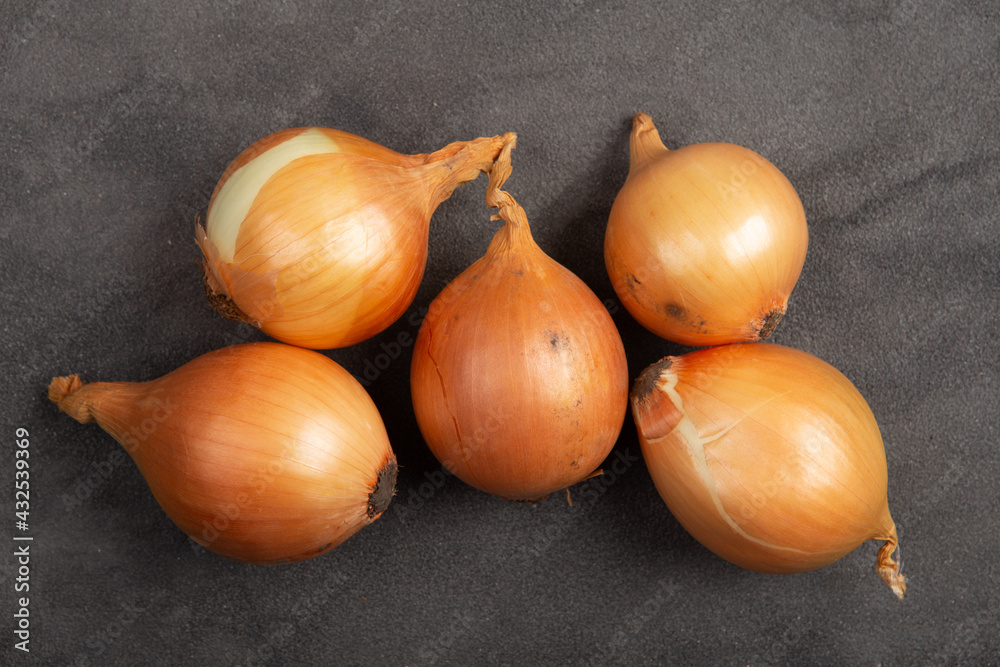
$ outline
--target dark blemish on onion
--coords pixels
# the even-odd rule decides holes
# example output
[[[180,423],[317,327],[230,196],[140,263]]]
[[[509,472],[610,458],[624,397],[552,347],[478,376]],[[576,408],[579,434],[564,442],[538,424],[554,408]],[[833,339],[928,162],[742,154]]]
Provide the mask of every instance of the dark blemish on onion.
[[[395,458],[390,458],[379,472],[374,489],[370,492],[367,513],[369,520],[374,520],[386,510],[395,492],[398,468]]]
[[[678,319],[682,319],[685,315],[684,309],[678,306],[673,304],[666,305],[666,310],[668,314]]]
[[[674,357],[665,357],[645,369],[636,380],[631,391],[631,398],[636,401],[641,402],[646,401],[655,389],[664,372],[671,368]]]
[[[624,277],[625,288],[632,297],[638,301],[641,301],[638,292],[638,287],[642,285],[641,281],[633,274],[626,274]]]
[[[551,330],[545,330],[544,334],[548,339],[550,347],[555,351],[561,351],[569,349],[570,345],[567,335]]]
[[[321,553],[325,551],[333,546],[333,545],[332,541],[320,547],[317,551],[317,553]]]

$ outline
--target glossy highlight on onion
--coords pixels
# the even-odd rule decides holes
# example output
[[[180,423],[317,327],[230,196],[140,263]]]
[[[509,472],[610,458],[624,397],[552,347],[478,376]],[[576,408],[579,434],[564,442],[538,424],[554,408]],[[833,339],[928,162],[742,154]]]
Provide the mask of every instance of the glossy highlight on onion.
[[[503,144],[502,136],[455,142],[431,154],[404,155],[347,132],[320,127],[300,127],[272,133],[249,146],[227,167],[216,187],[208,208],[205,227],[198,226],[196,238],[204,255],[204,280],[209,301],[219,312],[232,319],[250,323],[280,341],[314,349],[340,348],[368,339],[394,322],[412,302],[425,269],[430,218],[435,210],[458,187],[489,168]]]
[[[127,449],[160,505],[177,526],[201,546],[227,557],[251,563],[279,563],[305,560],[330,550],[382,515],[394,493],[397,465],[380,414],[362,386],[342,367],[319,353],[278,343],[247,343],[204,354],[163,377],[146,382],[83,383],[77,375],[53,378],[48,396],[60,409],[82,423],[95,422]]]
[[[613,286],[629,313],[647,329],[666,339],[689,346],[706,346],[765,339],[772,333],[786,311],[788,300],[803,267],[808,243],[808,232],[802,203],[788,179],[766,159],[747,148],[727,143],[700,143],[673,150],[666,149],[649,115],[636,114],[630,139],[630,171],[613,205],[605,237],[605,263]]]
[[[671,512],[692,536],[717,555],[746,569],[769,573],[797,573],[824,567],[856,549],[865,540],[884,541],[877,558],[877,572],[898,597],[905,595],[905,581],[893,556],[899,544],[887,500],[888,475],[882,437],[870,407],[850,381],[834,367],[808,353],[772,344],[752,343],[720,346],[666,358],[648,367],[638,378],[631,393],[631,404],[645,461],[656,486]]]
[[[533,240],[524,210],[501,188],[509,176],[512,141],[505,146],[491,172],[486,203],[500,210],[494,218],[505,221],[482,257],[452,281],[431,304],[417,336],[411,366],[412,399],[419,428],[431,450],[447,469],[472,486],[505,499],[534,501],[592,476],[615,445],[628,405],[628,375],[624,349],[617,330],[605,306],[582,280],[545,254]]]

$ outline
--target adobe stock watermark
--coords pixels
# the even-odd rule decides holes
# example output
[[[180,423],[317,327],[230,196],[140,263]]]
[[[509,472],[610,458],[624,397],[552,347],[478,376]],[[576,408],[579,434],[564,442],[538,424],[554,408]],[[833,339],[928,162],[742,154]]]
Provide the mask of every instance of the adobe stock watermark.
[[[738,345],[713,347],[713,364],[699,366],[698,372],[691,377],[690,382],[695,388],[701,391],[706,391],[718,380],[726,376],[727,372],[731,370],[740,354],[746,350]]]
[[[31,439],[27,428],[19,427],[14,430],[14,504],[14,526],[19,532],[13,536],[13,555],[16,561],[12,574],[14,581],[13,589],[16,594],[13,633],[15,638],[14,649],[30,654],[31,628],[31,609],[37,607],[37,603],[32,608],[30,590],[31,582],[32,550],[33,536],[28,534],[29,525],[33,525],[30,502],[31,480],[30,449]]]
[[[681,588],[672,577],[666,577],[653,587],[653,593],[639,604],[632,607],[628,613],[618,623],[608,641],[599,645],[591,655],[587,664],[597,666],[610,664],[615,657],[620,657],[634,639],[638,635],[654,620],[665,615],[663,609]]]
[[[102,105],[101,114],[91,128],[77,142],[74,147],[76,155],[80,158],[85,158],[95,151],[108,134],[112,132],[114,127],[131,117],[139,107],[144,96],[145,91],[130,91],[116,94],[109,104]]]
[[[951,625],[945,634],[949,639],[947,643],[938,650],[930,661],[930,664],[941,665],[949,664],[957,660],[961,663],[962,659],[971,660],[978,657],[989,643],[988,637],[993,636],[995,641],[995,635],[998,624],[998,610],[995,606],[991,609],[983,609]]]
[[[539,559],[560,539],[569,532],[575,523],[597,506],[609,489],[628,473],[641,457],[627,448],[623,450],[614,450],[604,465],[600,473],[568,488],[570,503],[566,514],[555,515],[546,525],[535,528],[528,537],[517,545],[517,553],[523,559]]]
[[[380,350],[373,357],[364,361],[359,379],[362,385],[367,388],[395,363],[405,356],[408,361],[410,356],[403,353],[415,344],[421,327],[428,317],[438,317],[445,308],[453,304],[474,287],[480,288],[497,282],[503,277],[494,271],[490,280],[475,280],[449,283],[428,306],[411,309],[405,318],[407,328],[398,332],[394,340],[380,343]]]
[[[407,327],[397,332],[395,338],[388,341],[379,342],[379,352],[364,360],[358,378],[359,382],[367,389],[385,372],[402,358],[409,363],[409,355],[405,353],[416,343],[416,334],[428,312],[428,308],[424,307],[410,311],[405,318]]]
[[[71,492],[61,494],[61,499],[66,509],[71,510],[82,505],[104,483],[110,478],[118,467],[129,460],[132,455],[155,433],[161,424],[168,420],[178,405],[169,396],[162,400],[154,396],[147,411],[147,416],[125,433],[119,441],[122,447],[113,449],[102,462],[92,464],[88,475],[79,479],[72,487]]]
[[[896,27],[902,27],[907,26],[912,23],[920,16],[930,16],[932,13],[925,4],[919,0],[903,0],[896,2],[891,14],[891,24]]]
[[[737,197],[745,191],[748,181],[764,167],[769,166],[762,156],[752,152],[737,164],[732,164],[724,177],[716,179],[716,185],[721,195],[725,198]]]
[[[405,3],[401,0],[392,0],[384,3],[372,3],[370,7],[376,8],[376,12],[367,26],[354,25],[355,34],[353,44],[354,49],[367,46],[385,30],[405,7]]]
[[[643,263],[635,267],[630,263],[636,259],[630,256],[628,265],[616,264],[609,272],[615,294],[629,294],[632,300],[641,303],[652,303],[659,300],[659,296],[651,292],[648,285],[659,279],[664,274],[664,267],[661,258],[656,253],[651,252],[644,254]],[[614,300],[608,299],[603,302],[611,314],[617,312],[618,307]]]
[[[272,664],[283,647],[293,640],[298,631],[299,625],[306,619],[311,618],[320,613],[339,592],[348,580],[347,575],[339,571],[334,571],[324,576],[323,586],[319,587],[313,595],[297,601],[290,607],[286,615],[271,632],[266,635],[263,643],[248,651],[245,659],[239,664],[244,667],[255,667]]]
[[[120,610],[111,621],[94,631],[90,632],[84,642],[86,649],[78,654],[72,663],[73,667],[91,667],[108,664],[109,659],[105,654],[110,648],[128,634],[129,629],[138,619],[151,611],[156,611],[168,594],[163,590],[158,590],[150,597],[135,598],[130,601],[124,601],[119,604]]]
[[[568,491],[570,500],[569,516],[561,515],[549,525],[543,527],[521,545],[519,550],[522,557],[535,558],[540,556],[568,530],[573,519],[586,512],[602,498],[606,492],[642,458],[627,448],[623,450],[614,450],[605,463],[601,473],[570,487]],[[405,523],[424,507],[445,485],[454,474],[455,462],[446,459],[439,468],[424,472],[422,480],[416,485],[409,488],[405,496],[398,496],[391,505],[393,516]],[[512,417],[499,406],[491,410],[489,417],[477,431],[463,440],[463,449],[471,455],[480,448],[486,447],[502,428],[505,420]],[[458,450],[457,444],[450,449]]]
[[[792,485],[792,478],[788,471],[787,467],[783,465],[771,476],[753,489],[748,498],[742,500],[739,510],[739,517],[746,521],[752,521],[758,513],[765,509],[769,501],[778,495],[786,493]]]
[[[906,546],[905,536],[913,526],[918,526],[922,518],[941,502],[947,492],[959,483],[966,471],[964,466],[958,460],[953,460],[944,474],[937,478],[933,486],[923,488],[921,494],[906,504],[900,512],[892,511],[898,541],[895,556],[898,566],[898,570],[902,575],[904,562],[903,556]],[[858,583],[859,587],[868,584],[867,577],[875,572],[868,559],[857,559],[859,566],[864,568],[865,576]],[[914,583],[919,584],[920,574],[906,573],[907,588],[912,588]],[[865,542],[866,551],[878,548],[872,540]],[[899,506],[890,502],[890,508]]]
[[[411,487],[405,499],[397,498],[392,505],[393,510],[392,515],[404,523],[414,512],[418,511],[435,496],[453,474],[455,463],[446,459],[438,469],[424,473],[424,480],[417,487]],[[456,442],[448,449],[455,450],[462,449],[470,455],[488,444],[491,440],[503,427],[505,422],[512,417],[501,404],[490,408],[486,420],[476,431],[462,440],[461,444]]]
[[[800,618],[788,619],[781,625],[777,627],[769,634],[772,638],[765,651],[761,654],[756,654],[749,664],[779,664],[788,662],[787,654],[791,649],[800,644],[804,637],[801,625]]]
[[[475,633],[476,625],[476,620],[466,609],[456,613],[440,634],[431,641],[423,645],[418,649],[417,654],[421,664],[434,665],[447,656],[457,642],[464,636]]]
[[[249,481],[249,489],[238,491],[229,502],[214,509],[210,519],[202,519],[200,528],[201,532],[196,536],[190,535],[194,551],[199,554],[213,543],[235,523],[239,521],[248,509],[252,510],[259,503],[260,499],[285,470],[287,461],[292,454],[291,446],[287,443],[278,454],[265,466],[259,467]]]
[[[947,492],[959,482],[965,473],[964,467],[957,460],[953,460],[944,474],[936,478],[935,483],[932,487],[923,487],[920,495],[912,501],[908,502],[898,514],[894,514],[893,518],[897,529],[897,536],[901,543],[907,527],[918,523],[918,519],[940,503]]]
[[[293,261],[286,257],[276,260],[285,263],[283,267],[264,270],[244,270],[238,261],[228,262],[218,257],[217,249],[204,226],[199,220],[194,231],[201,252],[200,264],[205,274],[206,289],[211,305],[226,318],[237,322],[237,331],[226,335],[228,344],[237,344],[250,338],[258,328],[266,329],[268,324],[299,316],[308,317],[314,314],[312,310],[318,302],[313,297],[307,306],[286,308],[279,296],[279,282],[283,291],[309,282],[339,266],[340,271],[352,266],[349,256],[354,252],[363,252],[362,248],[348,247],[330,241],[318,230],[308,239],[318,247],[314,252]],[[328,300],[326,306],[338,307],[340,300],[344,300],[352,308],[361,308],[349,293],[334,285],[334,291],[319,295]],[[200,213],[192,209],[186,212],[197,219]],[[406,346],[412,345],[412,341],[407,341]]]
[[[557,540],[568,532],[574,523],[596,506],[607,491],[625,475],[640,458],[627,449],[613,452],[605,463],[603,473],[571,487],[572,504],[567,514],[559,514],[547,525],[542,527],[526,540],[516,554],[523,558],[541,558]],[[475,634],[479,620],[467,610],[457,612],[439,635],[431,641],[421,646],[417,653],[419,664],[433,665],[445,662],[457,643],[464,637]],[[677,589],[672,580],[664,580],[644,603],[635,608],[615,634],[607,656],[622,648],[629,637],[655,618]],[[407,511],[418,508],[433,496],[448,477],[447,468],[427,474],[428,478],[415,497],[412,490]],[[604,664],[598,661],[591,664]]]

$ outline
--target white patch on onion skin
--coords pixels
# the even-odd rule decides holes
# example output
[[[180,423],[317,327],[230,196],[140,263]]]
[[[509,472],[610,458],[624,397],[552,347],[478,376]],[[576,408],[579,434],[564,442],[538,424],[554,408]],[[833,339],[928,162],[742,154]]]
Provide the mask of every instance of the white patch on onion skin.
[[[724,507],[708,465],[705,446],[723,437],[756,410],[770,402],[790,392],[786,392],[774,396],[757,405],[731,424],[714,434],[701,437],[697,428],[685,410],[682,398],[676,388],[678,377],[674,372],[662,373],[657,387],[665,393],[682,416],[673,431],[686,446],[696,470],[712,500],[717,513],[737,534],[749,541],[771,549],[807,554],[808,552],[790,547],[780,546],[755,537],[746,532],[728,513]]]
[[[309,155],[340,152],[340,147],[327,134],[316,128],[311,128],[289,139],[268,149],[232,173],[215,197],[207,213],[206,226],[207,236],[215,246],[222,260],[232,264],[235,253],[235,246],[240,228],[260,190],[274,174],[295,160]]]

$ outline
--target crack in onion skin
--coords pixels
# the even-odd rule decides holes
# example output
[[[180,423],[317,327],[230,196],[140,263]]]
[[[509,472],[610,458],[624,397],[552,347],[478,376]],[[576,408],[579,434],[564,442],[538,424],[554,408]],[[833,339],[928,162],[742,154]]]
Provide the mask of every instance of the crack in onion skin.
[[[245,149],[224,171],[209,203],[205,227],[196,226],[196,240],[203,253],[204,278],[210,303],[226,317],[252,324],[278,340],[310,349],[342,348],[370,338],[393,323],[412,302],[425,270],[430,219],[435,209],[461,184],[474,179],[493,163],[505,138],[500,136],[453,143],[431,154],[404,155],[347,132],[325,128],[305,127],[283,130],[264,137]]]
[[[824,567],[849,553],[867,539],[886,541],[878,555],[877,572],[898,597],[905,595],[905,581],[891,555],[897,548],[897,532],[888,507],[886,458],[880,431],[868,404],[851,382],[834,367],[808,353],[772,344],[750,343],[715,347],[661,360],[647,368],[635,382],[630,400],[645,461],[659,493],[682,526],[703,545],[726,560],[747,569],[769,573],[798,573]]]
[[[345,369],[320,353],[277,343],[247,343],[217,350],[198,357],[159,379],[138,383],[83,383],[77,375],[53,378],[48,396],[60,409],[82,423],[95,422],[125,447],[147,482],[156,500],[176,525],[200,545],[223,556],[246,562],[268,564],[306,560],[331,549],[380,516],[393,496],[397,465],[379,412],[363,387]]]
[[[702,143],[668,151],[649,116],[640,112],[635,116],[630,140],[630,171],[612,206],[605,238],[605,264],[614,288],[628,311],[643,326],[663,338],[689,346],[707,346],[764,339],[771,334],[787,308],[787,302],[803,267],[808,243],[808,232],[802,203],[788,179],[766,159],[745,147],[724,143]]]
[[[622,429],[628,402],[628,374],[623,344],[606,307],[583,281],[548,256],[534,243],[524,211],[501,187],[509,175],[511,142],[501,153],[490,174],[487,202],[506,223],[495,235],[484,256],[455,278],[431,304],[415,341],[411,367],[411,385],[414,410],[421,433],[436,458],[460,479],[479,489],[508,500],[533,501],[588,478],[607,456]]]

